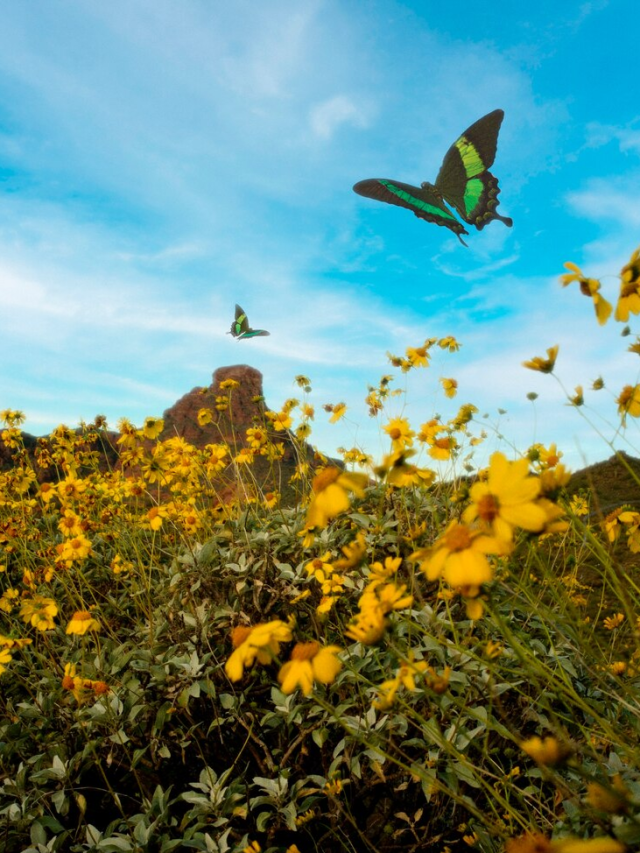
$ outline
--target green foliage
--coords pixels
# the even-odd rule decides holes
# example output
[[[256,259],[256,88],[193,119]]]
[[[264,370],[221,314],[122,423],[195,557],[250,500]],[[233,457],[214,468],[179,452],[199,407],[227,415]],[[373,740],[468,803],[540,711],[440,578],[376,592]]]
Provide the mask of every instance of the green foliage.
[[[2,691],[0,699],[0,846],[8,853],[59,851],[283,851],[502,850],[560,850],[558,840],[608,837],[631,847],[640,843],[640,583],[635,565],[615,558],[623,540],[634,555],[640,516],[614,514],[604,526],[563,497],[564,471],[549,449],[529,451],[532,468],[493,457],[486,489],[492,500],[506,489],[499,466],[530,495],[521,501],[519,519],[495,531],[480,492],[470,480],[436,480],[410,462],[408,429],[399,417],[390,421],[392,452],[366,486],[335,468],[325,469],[308,492],[303,444],[298,445],[303,503],[281,508],[251,484],[250,462],[213,472],[206,453],[176,441],[156,443],[130,429],[129,466],[101,471],[87,434],[59,431],[50,451],[61,478],[57,485],[38,483],[15,427],[16,413],[6,413],[4,439],[15,446],[15,466],[0,475],[0,596]],[[460,456],[473,413],[464,407],[464,418],[425,423],[418,438],[436,451]],[[235,681],[224,667],[255,626],[273,623],[292,637],[254,652]],[[282,666],[313,667],[312,690],[287,689]],[[466,554],[468,581],[452,583],[453,568],[434,569],[444,552]],[[337,672],[320,667],[320,650],[337,646],[342,668]],[[388,377],[366,399],[376,414],[386,397]],[[380,631],[354,638],[352,628],[367,616]],[[426,361],[427,344],[400,360],[401,368]],[[526,833],[539,833],[539,848],[526,841]],[[480,558],[478,533],[490,542]],[[474,578],[486,561],[491,577]]]

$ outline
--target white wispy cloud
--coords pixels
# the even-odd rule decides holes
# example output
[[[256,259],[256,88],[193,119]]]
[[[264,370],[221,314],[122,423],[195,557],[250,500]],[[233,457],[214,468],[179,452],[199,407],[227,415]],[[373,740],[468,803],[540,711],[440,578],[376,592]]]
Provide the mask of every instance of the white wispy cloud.
[[[323,139],[330,139],[338,128],[345,123],[349,123],[355,127],[366,128],[368,124],[368,118],[366,112],[355,104],[353,100],[346,95],[340,94],[326,100],[311,108],[309,116],[310,125],[314,134]]]

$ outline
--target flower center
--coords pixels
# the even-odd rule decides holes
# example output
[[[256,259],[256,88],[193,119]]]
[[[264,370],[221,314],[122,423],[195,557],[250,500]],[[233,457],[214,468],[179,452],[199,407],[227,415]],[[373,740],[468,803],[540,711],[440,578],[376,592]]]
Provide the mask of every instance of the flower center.
[[[325,490],[326,488],[337,480],[341,473],[339,469],[335,467],[329,467],[315,476],[313,482],[313,490],[315,493],[319,493]]]
[[[485,494],[480,500],[478,504],[478,516],[484,521],[490,523],[499,515],[500,506],[494,495],[490,494]]]
[[[462,525],[456,525],[453,529],[446,533],[444,538],[446,546],[450,551],[459,551],[471,547],[472,541],[472,536],[468,528]]]
[[[294,647],[291,653],[291,659],[300,661],[311,660],[317,655],[320,649],[320,645],[316,640],[304,643],[297,643]]]

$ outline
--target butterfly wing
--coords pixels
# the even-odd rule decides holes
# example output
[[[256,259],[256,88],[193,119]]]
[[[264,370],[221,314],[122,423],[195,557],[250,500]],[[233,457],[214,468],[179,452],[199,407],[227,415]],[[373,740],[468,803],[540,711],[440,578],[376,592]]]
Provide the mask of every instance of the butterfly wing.
[[[448,209],[436,192],[427,185],[417,187],[399,182],[386,179],[367,179],[354,184],[353,190],[360,195],[377,200],[403,207],[412,211],[417,217],[433,223],[447,227],[457,235],[462,243],[461,234],[468,234],[464,227]]]
[[[269,336],[271,333],[265,330],[259,330],[249,329],[240,335],[240,338],[249,338],[259,336]]]
[[[437,189],[451,206],[455,208],[463,220],[480,230],[493,219],[499,219],[511,228],[512,220],[495,213],[499,203],[497,197],[500,191],[497,179],[489,170],[495,159],[498,135],[504,114],[499,108],[479,119],[462,134],[450,148],[445,157],[435,183]]]
[[[240,337],[249,330],[249,324],[247,316],[241,307],[237,303],[235,306],[235,317],[234,321],[231,325],[231,334],[235,337]]]

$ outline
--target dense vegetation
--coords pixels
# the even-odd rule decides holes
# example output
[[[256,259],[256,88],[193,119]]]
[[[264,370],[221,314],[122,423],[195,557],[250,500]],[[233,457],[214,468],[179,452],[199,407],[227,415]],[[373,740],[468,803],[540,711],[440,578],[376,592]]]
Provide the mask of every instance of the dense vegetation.
[[[618,554],[640,554],[640,514],[630,505],[602,515],[588,489],[569,499],[565,490],[569,477],[556,447],[533,446],[516,459],[499,452],[469,478],[470,454],[482,438],[469,403],[448,421],[429,419],[415,431],[404,417],[387,414],[395,399],[392,377],[386,375],[365,399],[390,441],[389,455],[375,465],[358,449],[344,450],[345,468],[327,464],[314,472],[305,455],[313,415],[307,377],[297,377],[305,400],[290,400],[236,440],[198,448],[177,437],[159,441],[162,421],[149,419],[141,429],[121,422],[119,462],[105,471],[95,450],[106,427],[101,419],[77,432],[61,426],[37,453],[37,467],[53,476],[38,479],[31,456],[21,446],[21,413],[5,409],[3,439],[13,452],[14,466],[0,474],[0,767],[0,846],[9,853],[40,851],[322,851],[503,851],[513,853],[615,853],[640,844],[640,582],[636,564]],[[299,452],[295,506],[283,506],[277,492],[262,493],[251,473],[257,457],[277,466],[283,432],[292,430],[294,414]],[[616,320],[640,312],[640,257],[637,251],[623,270]],[[427,367],[434,347],[456,352],[455,338],[432,340],[389,359],[401,373]],[[577,281],[603,323],[612,312],[595,282],[573,267],[563,283]],[[616,401],[621,419],[640,417],[640,386],[625,386]],[[466,460],[465,476],[438,478],[426,463],[435,460]],[[553,374],[557,347],[526,365]],[[455,379],[441,379],[445,395],[456,395]],[[342,404],[331,407],[333,420],[345,414]],[[200,423],[212,419],[204,399]],[[582,388],[569,401],[582,405]],[[211,408],[229,406],[219,396]]]

